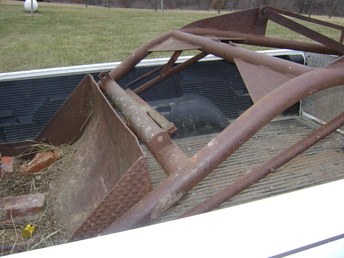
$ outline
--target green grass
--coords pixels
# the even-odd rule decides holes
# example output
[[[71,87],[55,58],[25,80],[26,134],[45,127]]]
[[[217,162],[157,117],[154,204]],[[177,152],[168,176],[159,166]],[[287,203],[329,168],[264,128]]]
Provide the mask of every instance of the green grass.
[[[23,5],[13,4],[0,4],[0,53],[1,57],[0,72],[4,72],[42,68],[106,62],[121,61],[136,49],[149,40],[165,32],[179,28],[195,20],[215,16],[216,12],[201,12],[165,11],[163,16],[159,11],[149,10],[111,9],[103,7],[85,6],[54,4],[40,4],[38,13],[34,13],[34,17],[32,21],[30,13],[24,11]]]
[[[267,34],[267,35],[272,36],[277,36],[283,38],[287,38],[295,40],[299,40],[312,42],[313,41],[309,39],[304,36],[285,28],[281,29],[281,26],[278,25],[273,22],[269,21],[268,25]],[[340,32],[339,30],[323,26],[308,22],[295,19],[291,19],[313,30],[337,41],[339,41],[340,37]],[[344,18],[338,17],[329,18],[326,16],[314,16],[310,17],[313,18],[342,26],[344,26]]]
[[[148,10],[120,9],[90,6],[87,8],[83,5],[71,5],[51,3],[39,3],[39,12],[34,14],[35,19],[31,20],[31,14],[24,11],[23,2],[12,2],[5,0],[0,1],[0,53],[1,57],[0,72],[5,72],[65,66],[106,62],[121,61],[136,49],[149,40],[165,32],[177,29],[196,20],[216,16],[216,12],[212,11],[206,12],[202,11],[174,11],[166,10],[163,15],[160,11]],[[279,30],[272,23],[268,31],[270,35],[289,37]],[[334,18],[328,20],[338,24],[343,24],[344,19]]]

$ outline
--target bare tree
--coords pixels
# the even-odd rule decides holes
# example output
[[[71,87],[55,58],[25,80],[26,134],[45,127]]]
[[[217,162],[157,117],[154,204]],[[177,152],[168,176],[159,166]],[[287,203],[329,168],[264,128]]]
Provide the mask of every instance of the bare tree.
[[[213,0],[212,7],[213,9],[217,10],[217,11],[219,14],[224,5],[223,0]]]
[[[328,8],[327,14],[328,12],[328,17],[331,18],[331,17],[336,15],[341,16],[343,16],[343,9],[344,5],[342,0],[326,0],[325,3],[325,4]],[[337,11],[341,10],[342,12],[340,13]]]

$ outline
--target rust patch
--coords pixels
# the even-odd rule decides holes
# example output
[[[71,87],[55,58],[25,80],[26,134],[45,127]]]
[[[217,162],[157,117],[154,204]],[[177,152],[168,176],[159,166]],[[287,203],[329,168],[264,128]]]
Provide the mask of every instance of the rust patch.
[[[161,200],[154,210],[151,215],[151,218],[152,220],[156,218],[162,213],[174,204],[183,197],[186,193],[182,192],[178,192],[180,193],[166,195],[165,197],[161,199]]]

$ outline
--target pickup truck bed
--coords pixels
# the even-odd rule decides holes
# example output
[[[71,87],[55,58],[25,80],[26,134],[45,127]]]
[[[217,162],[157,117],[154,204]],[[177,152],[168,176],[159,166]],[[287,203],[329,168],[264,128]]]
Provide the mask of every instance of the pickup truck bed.
[[[274,156],[281,152],[312,132],[317,129],[319,125],[301,116],[292,116],[288,117],[278,117],[262,129],[256,136],[251,139],[200,183],[193,189],[176,205],[167,210],[159,219],[154,221],[154,223],[172,220],[233,182],[241,176],[267,161]],[[231,199],[219,207],[219,209],[236,205],[301,189],[333,181],[344,178],[343,167],[344,169],[344,161],[343,157],[344,151],[344,137],[339,133],[334,133],[329,136],[274,172]],[[197,136],[174,140],[189,156],[194,154],[211,140],[214,135],[209,135]],[[153,187],[158,184],[167,176],[147,150],[146,152]]]
[[[172,136],[175,143],[190,157],[203,147],[225,127],[253,104],[236,66],[229,62],[214,57],[210,57],[191,66],[146,92],[142,97],[158,111],[165,115],[168,120],[176,124],[178,129],[176,136]],[[321,126],[313,118],[327,122],[343,110],[343,85],[335,88],[323,91],[299,102],[264,127],[252,138],[190,191],[179,201],[156,219],[152,220],[150,225],[173,220],[244,175],[283,151]],[[82,67],[80,73],[71,69],[56,69],[57,74],[48,74],[52,71],[39,71],[26,75],[18,73],[0,75],[0,86],[8,95],[0,95],[0,142],[7,143],[32,139],[44,126],[73,90],[77,84],[84,76],[87,67]],[[288,163],[217,208],[221,209],[338,180],[344,178],[343,168],[344,164],[344,137],[342,132],[335,132]],[[266,52],[284,58],[296,58],[300,63],[312,66],[322,67],[335,59],[335,57],[305,53],[297,51]],[[152,187],[155,188],[168,177],[143,143],[141,146],[147,159]],[[134,78],[146,73],[160,65],[159,60],[143,63],[118,82],[123,87]],[[108,70],[103,66],[86,72],[96,77],[101,70]],[[210,127],[202,121],[211,120],[215,123]],[[203,106],[210,112],[201,112]],[[196,122],[187,122],[195,118]]]

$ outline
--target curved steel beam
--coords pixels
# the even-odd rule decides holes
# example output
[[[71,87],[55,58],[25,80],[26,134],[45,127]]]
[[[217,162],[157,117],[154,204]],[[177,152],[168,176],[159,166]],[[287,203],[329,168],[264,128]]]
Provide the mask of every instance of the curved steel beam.
[[[202,180],[255,134],[264,126],[283,111],[300,100],[319,91],[332,87],[344,84],[344,59],[342,58],[327,67],[305,73],[287,82],[271,92],[257,102],[230,125],[213,139],[196,154],[188,160],[178,169],[174,172],[150,193],[144,197],[141,201],[105,230],[102,234],[106,234],[125,230],[144,225],[148,221],[152,220],[174,204],[191,189]]]
[[[143,59],[148,56],[151,52],[148,51],[149,49],[158,44],[164,41],[168,38],[169,38],[172,32],[167,32],[149,41],[143,45],[135,51],[109,73],[113,80],[117,81],[127,74],[130,70],[131,70]],[[103,85],[102,85],[101,81],[97,83],[101,89],[103,89]]]
[[[182,218],[199,214],[210,211],[228,200],[263,178],[291,160],[339,128],[344,125],[344,112],[333,119],[308,136],[298,142],[274,157],[264,164],[238,179],[236,181],[202,202],[178,217],[178,218]]]
[[[173,36],[181,40],[184,40],[193,44],[201,46],[201,50],[206,53],[215,55],[224,59],[231,62],[235,62],[234,59],[237,58],[249,63],[270,68],[270,69],[284,74],[288,74],[293,76],[297,76],[315,69],[310,67],[309,67],[270,56],[250,50],[232,45],[214,41],[209,38],[188,33],[176,30],[172,32],[172,36]]]

